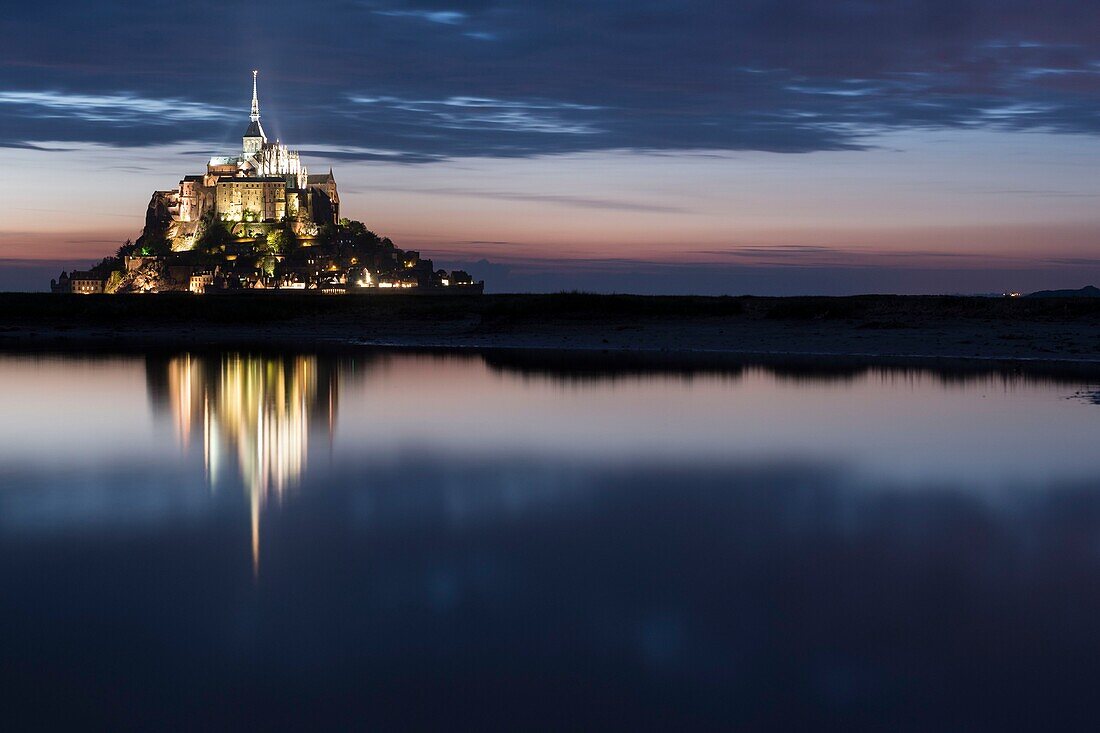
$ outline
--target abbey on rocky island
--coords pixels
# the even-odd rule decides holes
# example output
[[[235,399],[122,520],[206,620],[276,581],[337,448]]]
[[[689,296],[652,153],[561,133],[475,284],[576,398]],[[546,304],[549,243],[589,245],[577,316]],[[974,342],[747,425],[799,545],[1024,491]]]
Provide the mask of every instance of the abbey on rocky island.
[[[198,293],[255,290],[311,290],[329,293],[414,291],[421,292],[481,292],[483,287],[463,271],[434,270],[431,259],[421,259],[418,252],[402,250],[356,221],[341,218],[339,194],[333,172],[310,176],[298,153],[277,140],[269,140],[261,123],[257,87],[258,72],[253,70],[251,111],[239,154],[209,158],[205,174],[185,175],[176,189],[153,192],[141,236],[87,271],[64,272],[50,286],[55,293],[105,293],[186,291]]]
[[[163,228],[173,251],[183,251],[193,248],[205,218],[214,217],[229,224],[231,233],[255,236],[287,221],[296,236],[316,237],[322,225],[339,223],[339,197],[333,171],[320,175],[309,175],[297,152],[278,141],[270,142],[261,124],[257,88],[257,71],[253,71],[253,91],[249,124],[242,138],[242,150],[238,155],[210,157],[203,175],[186,175],[175,190],[155,192],[149,206],[146,228]]]

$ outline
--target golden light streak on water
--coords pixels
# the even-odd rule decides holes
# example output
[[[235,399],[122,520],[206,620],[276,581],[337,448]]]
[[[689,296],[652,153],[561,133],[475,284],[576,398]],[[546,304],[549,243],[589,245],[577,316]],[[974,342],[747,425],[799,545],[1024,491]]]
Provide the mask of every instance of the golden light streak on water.
[[[306,466],[311,423],[316,416],[330,432],[335,418],[336,398],[334,377],[327,374],[321,380],[316,357],[301,356],[291,359],[233,354],[214,359],[188,355],[173,358],[168,365],[168,382],[176,426],[182,446],[187,447],[194,426],[202,425],[203,458],[208,482],[213,490],[226,459],[235,460],[249,503],[253,573],[258,577],[261,547],[261,519],[268,502],[280,503],[285,495],[298,484]],[[201,422],[191,416],[201,410]]]

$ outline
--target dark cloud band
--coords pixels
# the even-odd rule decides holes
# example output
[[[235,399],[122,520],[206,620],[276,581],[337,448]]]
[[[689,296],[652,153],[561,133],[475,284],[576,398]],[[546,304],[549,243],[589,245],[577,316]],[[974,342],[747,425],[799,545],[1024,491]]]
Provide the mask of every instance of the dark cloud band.
[[[187,140],[232,141],[248,108],[248,69],[261,67],[266,119],[283,138],[344,151],[343,157],[418,161],[460,156],[520,156],[609,149],[806,151],[859,148],[881,130],[991,127],[1095,134],[1100,122],[1100,9],[1077,1],[953,0],[836,2],[832,0],[651,1],[625,4],[617,0],[497,2],[344,1],[306,9],[299,2],[194,2],[178,5],[69,1],[11,7],[4,15],[5,43],[0,49],[0,146],[46,140],[138,145]]]

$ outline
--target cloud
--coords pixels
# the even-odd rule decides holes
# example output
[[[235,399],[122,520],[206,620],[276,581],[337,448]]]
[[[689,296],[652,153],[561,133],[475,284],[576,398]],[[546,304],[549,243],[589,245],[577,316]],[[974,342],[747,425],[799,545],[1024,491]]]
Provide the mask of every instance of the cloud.
[[[387,186],[386,190],[391,192],[398,191],[418,194],[451,197],[467,197],[522,202],[545,203],[578,208],[646,213],[684,213],[685,209],[678,207],[652,203],[583,196],[486,190],[480,190],[476,188],[429,187],[407,188]]]
[[[156,4],[84,3],[60,0],[50,14],[25,4],[5,12],[6,43],[0,50],[0,145],[23,144],[41,139],[135,145],[185,140],[234,140],[247,116],[249,69],[261,67],[261,106],[266,124],[287,141],[392,151],[403,161],[474,156],[520,156],[613,149],[654,151],[739,150],[799,152],[866,148],[884,131],[964,128],[1100,134],[1100,12],[1075,0],[926,0],[922,2],[836,2],[832,0],[656,0],[639,4],[609,0],[454,0],[443,5],[425,0],[346,3],[305,15],[291,0],[272,0],[259,15],[250,3],[200,0],[174,8],[170,32]],[[211,28],[249,27],[248,36],[233,44],[207,44]]]
[[[460,24],[468,18],[465,13],[454,11],[402,10],[374,10],[375,13],[382,16],[416,18],[434,23],[448,25],[455,25]]]
[[[777,244],[765,246],[732,246],[727,248],[695,250],[689,254],[701,255],[718,263],[733,261],[743,264],[752,264],[779,267],[789,266],[798,267],[826,265],[848,267],[887,267],[896,265],[899,261],[914,260],[926,265],[947,260],[954,267],[984,267],[993,262],[1005,267],[1016,262],[1015,258],[982,253],[927,250],[911,250],[894,251],[882,248],[877,249],[815,245]]]
[[[1058,258],[1050,258],[1044,261],[1055,265],[1076,266],[1100,267],[1100,258],[1090,257],[1062,257]]]
[[[343,160],[360,160],[409,163],[414,162],[431,162],[439,160],[443,156],[412,153],[396,150],[392,150],[351,145],[313,145],[298,149],[302,155],[308,157],[316,157],[328,160],[336,159]]]
[[[36,117],[69,117],[91,122],[114,123],[139,121],[145,124],[169,124],[182,120],[213,120],[230,119],[235,111],[226,108],[174,99],[151,99],[128,94],[96,95],[72,94],[48,91],[0,91],[0,105],[30,108]]]
[[[40,141],[35,143],[8,141],[0,141],[0,148],[31,150],[43,152],[70,152],[76,148],[59,147],[47,145]]]
[[[418,125],[430,124],[434,127],[453,130],[566,135],[589,135],[604,132],[591,123],[577,119],[567,119],[564,114],[599,110],[596,106],[543,101],[504,100],[468,97],[451,97],[439,100],[411,100],[392,97],[373,97],[351,96],[349,101],[357,105],[383,106],[395,120],[398,114],[408,118],[409,124]],[[353,109],[347,114],[356,114]]]

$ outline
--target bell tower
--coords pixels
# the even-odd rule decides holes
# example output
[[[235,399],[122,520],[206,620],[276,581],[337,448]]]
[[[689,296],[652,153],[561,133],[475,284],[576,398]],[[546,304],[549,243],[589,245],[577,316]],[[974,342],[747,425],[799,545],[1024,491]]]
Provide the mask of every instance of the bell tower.
[[[258,70],[253,70],[253,90],[250,117],[250,122],[243,137],[243,151],[246,156],[253,155],[259,152],[267,140],[265,133],[260,123],[260,119],[257,90],[257,82]]]

